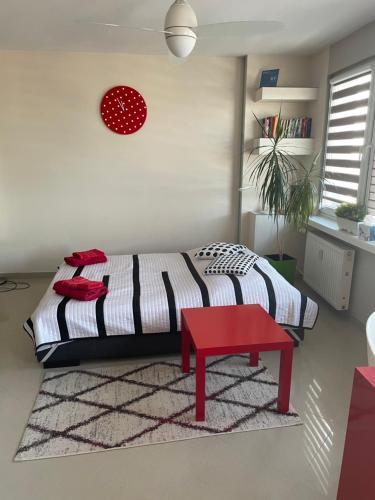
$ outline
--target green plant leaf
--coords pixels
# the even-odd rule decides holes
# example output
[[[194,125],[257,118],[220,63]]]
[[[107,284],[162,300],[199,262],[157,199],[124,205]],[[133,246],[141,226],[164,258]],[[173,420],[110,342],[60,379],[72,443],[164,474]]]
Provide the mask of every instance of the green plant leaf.
[[[357,222],[363,221],[366,215],[366,210],[365,206],[357,204],[349,203],[343,203],[338,206],[335,212],[336,216],[348,219]]]
[[[278,219],[279,215],[285,215],[286,220],[300,230],[306,228],[309,218],[317,207],[319,199],[319,188],[323,181],[320,170],[320,153],[315,156],[311,164],[307,168],[295,158],[290,156],[280,143],[283,138],[284,131],[281,125],[281,108],[278,117],[278,121],[275,132],[275,137],[269,137],[269,145],[255,148],[250,151],[246,173],[249,177],[249,181],[258,189],[261,203],[264,210],[268,210],[275,220],[279,245],[279,253],[282,254],[282,243],[280,239]],[[259,118],[254,114],[256,120],[266,137],[265,129]],[[264,153],[252,158],[255,152]]]

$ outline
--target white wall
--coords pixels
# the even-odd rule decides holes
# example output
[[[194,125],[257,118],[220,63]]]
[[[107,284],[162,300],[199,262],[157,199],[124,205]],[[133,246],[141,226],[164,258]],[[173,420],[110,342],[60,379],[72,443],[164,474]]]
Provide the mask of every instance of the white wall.
[[[365,323],[368,317],[375,309],[375,256],[356,248],[356,256],[351,293],[350,314],[363,323]],[[375,22],[374,22],[357,31],[351,35],[336,43],[330,47],[329,74],[337,72],[371,57],[375,57]]]
[[[100,247],[111,253],[120,253],[180,250],[197,246],[210,240],[231,240],[235,239],[238,156],[241,66],[238,58],[193,58],[185,65],[171,65],[166,57],[120,55],[122,54],[2,52],[0,56],[1,77],[0,86],[0,273],[52,271],[65,255],[76,249]],[[148,119],[142,130],[132,136],[119,136],[108,131],[102,123],[97,109],[104,91],[117,83],[135,87],[142,93],[148,105]]]
[[[312,136],[314,137],[315,151],[317,153],[322,153],[326,132],[326,118],[328,98],[328,73],[330,52],[328,48],[327,48],[310,57],[310,81],[312,86],[319,88],[318,100],[310,103],[308,109],[309,116],[312,116]]]
[[[334,44],[330,48],[330,54],[329,73],[331,74],[348,67],[370,57],[374,57],[375,53],[375,22],[373,22],[360,29],[343,39]]]

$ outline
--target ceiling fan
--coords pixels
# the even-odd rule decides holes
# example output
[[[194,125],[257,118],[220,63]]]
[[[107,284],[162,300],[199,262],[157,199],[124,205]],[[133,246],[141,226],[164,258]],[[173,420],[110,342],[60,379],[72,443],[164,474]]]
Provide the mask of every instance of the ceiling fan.
[[[271,33],[282,28],[283,23],[275,21],[246,21],[228,22],[203,25],[198,25],[197,17],[193,9],[190,5],[187,0],[175,0],[168,11],[165,20],[164,29],[155,29],[147,27],[134,27],[118,24],[94,22],[90,22],[90,24],[102,25],[111,28],[121,28],[133,30],[138,30],[146,32],[157,32],[165,35],[166,43],[171,54],[178,58],[185,59],[192,53],[198,39],[210,37],[240,36],[245,37],[250,35]]]

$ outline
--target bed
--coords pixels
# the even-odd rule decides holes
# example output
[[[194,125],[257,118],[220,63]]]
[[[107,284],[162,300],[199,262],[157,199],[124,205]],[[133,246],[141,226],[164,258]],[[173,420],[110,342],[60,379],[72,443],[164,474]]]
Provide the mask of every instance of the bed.
[[[151,254],[109,256],[106,263],[76,268],[62,264],[33,314],[24,324],[24,328],[33,341],[37,359],[47,367],[79,364],[81,360],[175,352],[179,351],[180,312],[182,308],[258,303],[298,341],[303,339],[304,331],[314,327],[318,313],[318,305],[288,283],[265,259],[259,258],[246,276],[221,275],[217,276],[203,274],[208,261],[195,258],[195,249],[183,253]],[[109,294],[94,301],[82,302],[57,295],[52,288],[54,282],[80,275],[92,280],[102,280],[108,286]]]

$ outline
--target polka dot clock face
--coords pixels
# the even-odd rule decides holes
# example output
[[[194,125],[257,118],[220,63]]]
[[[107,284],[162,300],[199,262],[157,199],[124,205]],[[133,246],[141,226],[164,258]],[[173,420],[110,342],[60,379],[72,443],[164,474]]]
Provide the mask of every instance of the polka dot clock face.
[[[140,93],[133,88],[126,86],[118,86],[112,88],[106,92],[102,99],[100,107],[100,112],[104,123],[112,132],[123,135],[129,135],[134,133],[141,129],[145,122],[147,117],[147,107],[144,99]]]

